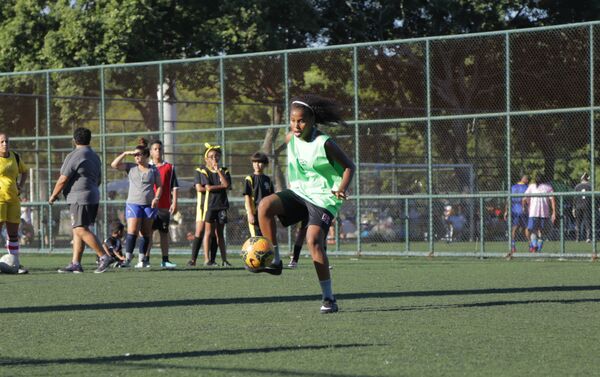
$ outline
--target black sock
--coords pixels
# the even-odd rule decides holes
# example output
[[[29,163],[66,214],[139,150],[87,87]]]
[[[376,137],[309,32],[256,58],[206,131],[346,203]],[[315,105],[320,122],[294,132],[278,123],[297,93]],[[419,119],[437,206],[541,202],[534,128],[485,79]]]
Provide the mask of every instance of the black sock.
[[[143,236],[139,239],[138,250],[139,254],[144,254],[145,256],[147,243],[148,238]]]
[[[162,258],[162,262],[169,262],[169,258],[168,256],[164,256],[163,254]]]
[[[293,255],[292,259],[294,260],[292,261],[298,262],[302,247],[302,245],[294,245]]]
[[[192,252],[191,259],[194,261],[196,261],[199,253],[199,251],[202,245],[202,237],[194,237],[194,239],[192,245]]]
[[[140,245],[139,250],[140,254],[144,255],[144,260],[147,262],[151,261],[150,260],[150,256],[148,251],[150,244],[150,237],[148,236],[143,236],[140,240]]]
[[[218,248],[218,245],[216,237],[211,237],[210,240],[210,262],[215,262]]]

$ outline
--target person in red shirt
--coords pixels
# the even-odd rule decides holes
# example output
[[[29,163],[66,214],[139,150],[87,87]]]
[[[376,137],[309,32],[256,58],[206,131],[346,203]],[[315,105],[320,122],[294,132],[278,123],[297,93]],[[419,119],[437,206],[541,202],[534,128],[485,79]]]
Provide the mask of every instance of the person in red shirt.
[[[150,165],[154,165],[160,173],[162,187],[164,195],[161,196],[158,203],[158,213],[156,218],[153,223],[153,230],[158,230],[160,235],[160,243],[162,255],[161,268],[175,268],[176,264],[169,261],[169,224],[172,215],[177,212],[177,191],[179,186],[173,164],[169,163],[164,160],[163,142],[159,140],[153,140],[150,144],[150,154],[151,160]],[[147,249],[146,259],[149,263],[151,245]],[[150,237],[150,243],[152,242]]]

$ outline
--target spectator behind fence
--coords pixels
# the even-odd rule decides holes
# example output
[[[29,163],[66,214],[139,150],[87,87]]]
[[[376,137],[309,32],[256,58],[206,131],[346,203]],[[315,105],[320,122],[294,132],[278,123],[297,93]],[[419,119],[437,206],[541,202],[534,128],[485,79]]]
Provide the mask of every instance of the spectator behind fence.
[[[522,200],[523,202],[523,197],[513,197],[511,201],[511,221],[512,225],[511,230],[511,249],[506,257],[510,259],[516,251],[516,245],[517,231],[520,229],[526,233],[528,216],[523,207]],[[523,175],[520,181],[511,187],[511,194],[522,194],[527,191],[529,181],[529,177],[527,175]],[[504,219],[507,220],[508,214],[508,201],[504,213]]]
[[[576,241],[578,242],[582,240],[583,230],[585,227],[586,242],[591,242],[591,213],[592,207],[591,196],[582,195],[573,197],[573,207],[572,214],[575,219],[576,235]],[[588,192],[592,191],[591,185],[589,181],[589,175],[585,172],[581,178],[581,182],[575,186],[574,190],[578,192]]]
[[[522,200],[523,208],[527,207],[529,211],[529,217],[528,222],[527,235],[530,239],[530,252],[541,252],[543,245],[544,237],[546,230],[550,228],[551,223],[554,223],[556,219],[556,202],[554,196],[545,196],[543,197],[524,197]],[[550,179],[548,175],[544,174],[533,184],[531,184],[525,192],[526,194],[547,193],[552,193],[553,189],[550,183]]]

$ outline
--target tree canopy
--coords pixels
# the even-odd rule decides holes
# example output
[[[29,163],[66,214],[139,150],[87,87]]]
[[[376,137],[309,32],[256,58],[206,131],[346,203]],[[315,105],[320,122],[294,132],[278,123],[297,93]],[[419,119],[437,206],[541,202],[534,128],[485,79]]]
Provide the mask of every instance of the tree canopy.
[[[5,0],[0,3],[0,71],[7,72],[223,55],[328,45],[500,30],[595,20],[600,17],[600,0],[526,0],[300,0],[293,2],[282,0],[236,0],[206,1],[184,0]],[[500,111],[504,105],[502,39],[475,40],[457,47],[451,41],[438,43],[432,49],[432,98],[434,115],[461,114],[477,111]],[[361,119],[420,116],[425,105],[423,59],[423,46],[415,43],[361,49]],[[224,92],[229,102],[248,102],[265,105],[263,110],[250,113],[240,108],[228,116],[250,123],[268,121],[279,125],[283,118],[283,75],[281,57],[267,56],[227,64],[226,73],[228,80]],[[570,44],[566,52],[559,49],[568,35],[536,44],[536,54],[548,59],[519,61],[519,49],[529,49],[527,43],[515,47],[515,82],[529,83],[531,72],[539,72],[538,82],[549,95],[545,98],[516,97],[513,105],[523,110],[556,106],[562,92],[559,71],[570,68],[569,58],[585,55],[587,45]],[[289,85],[293,91],[316,90],[321,94],[334,96],[351,109],[352,97],[349,53],[321,52],[317,58],[307,54],[290,62]],[[503,152],[501,128],[490,122],[466,127],[464,120],[434,125],[434,162],[463,164],[480,155],[482,150]],[[89,74],[65,73],[51,83],[56,100],[53,104],[54,126],[70,127],[98,115],[99,77],[93,72]],[[115,69],[107,72],[105,93],[111,98],[124,98],[140,114],[147,130],[155,130],[158,123],[156,66],[134,69]],[[556,130],[568,120],[548,117],[514,131],[515,152],[536,149],[545,161],[544,171],[554,171],[558,154],[569,152],[553,147],[561,136]],[[402,125],[402,133],[409,136],[401,143],[388,135],[399,126],[386,124],[366,131],[368,137],[376,135],[390,144],[384,149],[377,143],[365,143],[360,153],[366,160],[381,161],[386,154],[396,156],[412,152],[410,163],[422,163],[415,151],[423,149],[425,134],[415,125]],[[178,82],[181,95],[214,102],[217,66],[207,63],[193,66],[164,67],[165,82]],[[6,112],[29,100],[18,97],[0,107],[0,116],[25,130],[32,122],[33,111]],[[0,88],[23,93],[44,93],[42,82],[14,78],[0,80]],[[584,156],[585,133],[570,139],[563,148]],[[263,148],[270,151],[278,137],[278,129],[267,132]],[[566,99],[572,107],[579,106],[587,95],[581,93]],[[574,80],[585,78],[585,72],[569,71]],[[113,112],[122,112],[125,107],[111,104]]]
[[[549,0],[518,1],[514,0],[401,0],[302,0],[291,3],[284,0],[257,0],[250,2],[243,0],[198,1],[190,0],[3,0],[0,5],[0,71],[4,72],[184,58],[212,55],[253,52],[331,44],[363,42],[414,37],[475,32],[594,20],[600,17],[600,1],[575,0],[571,1]]]

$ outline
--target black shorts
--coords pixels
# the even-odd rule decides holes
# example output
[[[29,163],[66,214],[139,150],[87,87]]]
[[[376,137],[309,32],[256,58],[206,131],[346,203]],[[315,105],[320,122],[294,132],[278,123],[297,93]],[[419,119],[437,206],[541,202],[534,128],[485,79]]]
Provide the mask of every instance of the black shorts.
[[[301,222],[308,225],[317,225],[327,234],[334,218],[334,216],[327,210],[321,207],[319,207],[307,201],[293,192],[292,190],[286,189],[276,194],[282,202],[284,210],[284,214],[278,216],[282,224],[287,227],[288,226]]]
[[[171,218],[170,213],[168,209],[160,208],[159,207],[157,214],[157,215],[153,222],[152,229],[160,231],[162,233],[169,233],[170,216]]]
[[[205,217],[205,222],[209,222],[211,223],[216,222],[219,224],[225,224],[228,222],[227,215],[227,210],[225,209],[213,210],[210,209],[206,212]]]
[[[81,227],[88,227],[95,223],[96,217],[98,212],[99,204],[89,204],[85,205],[81,204],[73,203],[70,206],[70,213],[72,228]]]

